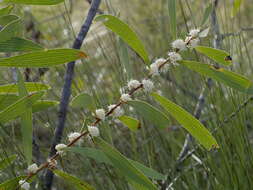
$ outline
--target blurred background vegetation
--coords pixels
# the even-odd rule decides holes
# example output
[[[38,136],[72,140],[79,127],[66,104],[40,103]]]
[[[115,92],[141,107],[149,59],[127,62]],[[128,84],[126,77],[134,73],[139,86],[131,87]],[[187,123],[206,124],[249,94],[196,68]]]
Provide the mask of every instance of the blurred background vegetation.
[[[124,155],[154,169],[167,176],[171,189],[216,189],[252,189],[253,185],[252,175],[253,171],[253,110],[252,99],[230,120],[230,115],[238,109],[249,96],[213,82],[212,88],[208,89],[205,96],[206,102],[200,119],[211,132],[218,128],[214,134],[220,146],[220,150],[208,152],[201,147],[182,163],[179,169],[175,167],[177,158],[183,145],[186,133],[173,118],[166,130],[160,130],[138,117],[142,124],[140,130],[134,133],[117,121],[109,120],[102,123],[101,128],[102,137],[115,146]],[[146,66],[137,55],[124,44],[120,39],[98,22],[94,22],[82,48],[89,55],[88,59],[78,62],[75,71],[75,76],[72,88],[72,98],[82,92],[86,92],[92,96],[98,108],[105,108],[110,104],[116,103],[128,80],[132,79],[142,79],[147,73]],[[47,48],[54,48],[71,47],[77,33],[86,15],[90,5],[88,0],[66,0],[63,4],[55,6],[20,6],[16,5],[14,13],[23,17],[26,37],[35,41]],[[173,39],[170,33],[168,7],[168,0],[103,0],[100,9],[100,13],[108,13],[118,16],[132,27],[143,41],[151,59],[165,57]],[[253,56],[253,5],[252,0],[243,0],[237,15],[231,16],[233,8],[233,0],[220,0],[216,11],[221,33],[225,35],[221,47],[231,54],[233,61],[233,65],[227,69],[237,72],[253,80],[252,60]],[[206,79],[191,71],[180,66],[171,68],[169,72],[155,79],[155,90],[167,97],[193,114],[202,87],[206,85]],[[81,157],[76,154],[69,154],[60,161],[60,166],[63,170],[75,175],[91,184],[98,189],[114,190],[125,189],[130,189],[127,182],[112,168],[102,164],[98,164],[91,159]],[[34,115],[34,136],[37,146],[34,146],[34,160],[39,164],[46,160],[58,118],[57,107]],[[22,152],[19,122],[13,122],[5,127],[0,138],[1,157],[18,152],[20,156],[14,164],[0,176],[1,181],[8,178],[23,174],[27,167]],[[177,0],[177,21],[178,37],[184,38],[188,29],[200,27],[205,10],[211,1],[207,0]],[[30,69],[22,70],[27,80],[49,84],[52,88],[45,98],[59,101],[64,79],[65,65],[48,69]],[[83,122],[90,123],[92,116],[92,110],[69,107],[67,122],[63,142],[67,141],[66,137],[69,132],[77,131],[82,128]],[[5,68],[1,68],[0,75],[0,84],[14,82],[12,70]],[[54,189],[73,189],[64,181],[56,176],[54,183]],[[182,56],[187,59],[196,59],[207,60],[191,51],[187,51]],[[211,47],[215,36],[211,34],[200,43]],[[148,95],[137,93],[136,98],[149,101],[156,105]],[[126,105],[124,110],[131,116],[139,116]],[[35,180],[33,189],[41,189],[39,180]],[[208,20],[203,28],[210,27],[210,20]],[[192,146],[197,146],[194,142]],[[224,122],[228,117],[228,121]]]

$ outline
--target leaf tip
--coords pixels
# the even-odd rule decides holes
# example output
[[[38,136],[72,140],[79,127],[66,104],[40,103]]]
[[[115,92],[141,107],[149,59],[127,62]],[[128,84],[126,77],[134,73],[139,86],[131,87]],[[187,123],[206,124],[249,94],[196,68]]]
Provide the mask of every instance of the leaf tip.
[[[78,57],[82,58],[86,58],[87,56],[88,55],[83,52],[81,50],[78,54]]]

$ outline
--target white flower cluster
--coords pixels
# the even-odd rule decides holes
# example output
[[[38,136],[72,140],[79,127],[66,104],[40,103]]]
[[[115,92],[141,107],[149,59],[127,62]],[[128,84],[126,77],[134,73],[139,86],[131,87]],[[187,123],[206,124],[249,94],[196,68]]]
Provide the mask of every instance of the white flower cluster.
[[[126,102],[132,100],[131,96],[128,94],[122,94],[120,100],[124,102]]]
[[[71,142],[78,138],[81,134],[82,133],[77,132],[73,132],[69,134],[68,137],[69,142]],[[83,139],[79,138],[81,139],[78,139],[77,143],[79,146],[83,143]]]
[[[29,190],[30,188],[30,184],[24,180],[20,180],[19,183],[20,186],[22,190]]]
[[[64,144],[58,144],[55,146],[55,150],[56,149],[58,154],[62,156],[64,155],[64,149],[68,146]]]
[[[33,174],[36,173],[39,168],[38,167],[36,163],[32,163],[34,164],[28,166],[28,169],[27,167],[28,172]]]
[[[114,117],[119,117],[123,115],[124,114],[124,110],[122,110],[118,105],[117,108],[115,104],[111,104],[113,105],[109,105],[108,108],[109,112],[113,111],[112,112],[111,115]]]
[[[96,137],[100,135],[100,133],[98,127],[94,126],[88,126],[88,129],[89,133],[92,137]]]
[[[94,112],[96,113],[96,117],[101,120],[105,120],[105,116],[106,114],[104,109],[98,109]]]

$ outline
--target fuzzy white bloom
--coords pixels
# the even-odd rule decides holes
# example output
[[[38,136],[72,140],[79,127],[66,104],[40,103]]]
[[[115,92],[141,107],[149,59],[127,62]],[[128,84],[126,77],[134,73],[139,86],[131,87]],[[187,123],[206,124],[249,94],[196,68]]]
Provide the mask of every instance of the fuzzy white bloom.
[[[132,100],[131,96],[128,94],[122,94],[120,99],[124,102],[126,102]]]
[[[38,169],[38,167],[36,163],[32,163],[34,164],[28,166],[28,168],[27,168],[29,173],[36,173]]]
[[[82,134],[78,132],[73,132],[69,134],[68,137],[69,142],[71,142],[77,138]],[[81,137],[80,140],[79,138],[76,144],[80,146],[82,144],[83,140]]]
[[[29,190],[30,188],[30,184],[24,180],[20,180],[19,182],[19,186],[20,184],[21,189],[25,190]]]
[[[166,73],[169,69],[171,65],[168,63],[166,64],[165,64],[161,67],[160,71],[161,69],[161,72]],[[175,64],[175,63],[174,62],[174,64]]]
[[[130,80],[127,85],[128,85],[129,90],[131,90],[137,88],[140,84],[141,83],[137,80]]]
[[[185,50],[186,49],[186,45],[185,41],[181,39],[178,39],[172,42],[172,47],[175,49],[181,50]]]
[[[189,33],[189,35],[195,38],[196,37],[198,37],[200,30],[201,29],[192,29]]]
[[[144,91],[148,92],[152,91],[152,90],[154,87],[154,85],[152,81],[148,79],[143,79],[142,82]]]
[[[100,135],[100,133],[98,127],[94,126],[88,126],[88,130],[90,134],[92,137],[96,137]]]
[[[191,39],[189,42],[188,48],[189,46],[189,48],[193,48],[197,46],[198,45],[200,41],[199,38],[195,38],[197,39]]]
[[[119,117],[124,114],[124,112],[119,106],[113,110],[112,115],[114,117]],[[109,112],[116,106],[114,103],[113,105],[109,105],[108,108]]]
[[[150,65],[150,74],[155,75],[159,75],[159,67],[167,60],[163,58],[158,58],[160,59],[156,59],[155,62]]]
[[[170,60],[172,64],[177,64],[177,61],[183,60],[182,59],[181,55],[175,52],[168,52],[168,55]]]
[[[105,120],[105,116],[106,114],[104,109],[98,109],[94,112],[96,113],[96,117],[101,120]]]
[[[56,149],[58,154],[63,155],[64,153],[64,149],[68,146],[64,144],[58,144],[55,146],[55,150]]]

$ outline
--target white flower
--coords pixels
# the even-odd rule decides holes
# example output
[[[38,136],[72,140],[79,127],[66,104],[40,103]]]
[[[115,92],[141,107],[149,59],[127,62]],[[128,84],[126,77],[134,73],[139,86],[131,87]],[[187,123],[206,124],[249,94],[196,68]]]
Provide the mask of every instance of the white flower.
[[[197,39],[191,39],[189,42],[188,46],[189,48],[193,48],[197,46],[198,45],[200,41],[199,38],[195,38]]]
[[[152,90],[154,87],[154,85],[152,81],[148,79],[143,79],[142,82],[144,91],[148,92],[152,91]]]
[[[27,168],[29,173],[33,173],[33,174],[37,172],[38,168],[37,164],[35,163],[31,164],[33,165],[28,166],[28,168]]]
[[[132,80],[128,82],[128,86],[129,90],[131,90],[137,88],[140,84],[141,83],[137,80]]]
[[[68,137],[69,142],[71,142],[76,139],[82,134],[78,132],[73,132],[69,134]],[[78,138],[77,144],[80,146],[82,144],[83,140],[81,137],[79,140]]]
[[[206,37],[208,35],[209,31],[209,27],[199,33],[199,37],[202,38]]]
[[[64,144],[58,144],[55,146],[55,150],[56,149],[58,154],[63,155],[64,153],[64,149],[68,146]]]
[[[109,112],[113,109],[114,109],[112,113],[111,113],[113,117],[119,117],[124,114],[124,111],[118,106],[119,107],[115,108],[116,105],[114,103],[113,105],[109,105],[108,108]]]
[[[124,102],[126,102],[132,100],[130,95],[128,94],[122,94],[120,99]]]
[[[175,52],[168,52],[168,55],[170,60],[172,64],[177,64],[177,61],[183,60],[182,59],[181,55]]]
[[[159,69],[162,64],[167,60],[163,58],[158,58],[160,59],[156,59],[155,62],[150,65],[150,74],[153,75],[159,75]]]
[[[96,117],[101,120],[104,120],[105,118],[105,116],[106,114],[104,109],[98,109],[94,112],[96,112]]]
[[[167,63],[163,65],[160,70],[161,70],[161,72],[165,73],[169,70],[170,66],[170,65],[171,64]],[[175,63],[174,62],[174,64],[175,64]]]
[[[90,134],[92,137],[96,137],[100,135],[99,129],[95,126],[88,126],[88,130]]]
[[[20,180],[19,183],[19,184],[21,187],[21,189],[25,190],[29,190],[30,188],[30,184],[24,180]]]
[[[186,44],[182,39],[178,39],[173,42],[172,43],[172,47],[175,49],[181,50],[185,50],[186,48]]]
[[[201,29],[192,29],[189,33],[189,35],[195,38],[196,37],[198,37],[200,30]]]

